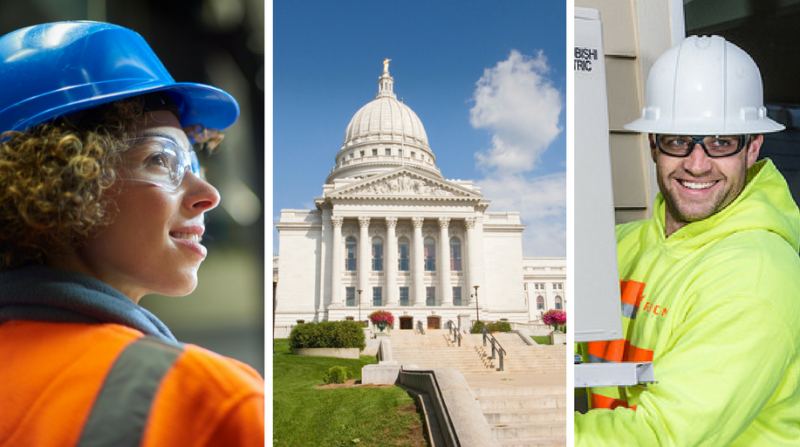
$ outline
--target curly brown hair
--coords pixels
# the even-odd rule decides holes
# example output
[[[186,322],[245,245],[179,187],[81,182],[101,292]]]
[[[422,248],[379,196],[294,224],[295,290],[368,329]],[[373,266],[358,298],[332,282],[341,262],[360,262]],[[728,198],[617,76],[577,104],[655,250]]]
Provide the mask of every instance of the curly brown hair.
[[[49,256],[64,254],[85,244],[88,239],[111,223],[117,210],[113,202],[114,168],[119,159],[119,149],[124,146],[124,141],[134,137],[136,122],[144,117],[143,102],[136,98],[118,101],[20,132],[8,131],[0,135],[0,270],[11,269],[33,264],[44,264]]]

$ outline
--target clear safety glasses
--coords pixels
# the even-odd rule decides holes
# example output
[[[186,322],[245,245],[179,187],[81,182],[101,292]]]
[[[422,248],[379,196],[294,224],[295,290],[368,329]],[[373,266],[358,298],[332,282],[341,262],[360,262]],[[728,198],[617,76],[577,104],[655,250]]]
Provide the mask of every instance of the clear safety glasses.
[[[191,148],[186,148],[173,139],[161,136],[148,136],[133,139],[129,141],[129,149],[122,151],[122,167],[125,172],[124,179],[145,182],[172,191],[178,188],[188,170],[198,178],[203,179],[199,162],[196,152]],[[223,135],[217,131],[204,129],[201,125],[184,129],[189,138],[197,142],[195,147],[200,150],[212,150],[221,142]]]
[[[131,147],[122,153],[122,164],[126,180],[139,181],[149,183],[173,191],[179,187],[188,168],[197,178],[202,178],[199,161],[195,152],[181,147],[178,143],[169,138],[157,136],[148,136],[134,139],[130,141]]]
[[[719,158],[731,156],[741,151],[749,142],[749,136],[745,135],[719,136],[721,135],[709,136],[660,135],[655,135],[656,145],[661,152],[667,155],[684,158],[689,156],[692,152],[696,144],[700,145],[708,157],[713,158]]]

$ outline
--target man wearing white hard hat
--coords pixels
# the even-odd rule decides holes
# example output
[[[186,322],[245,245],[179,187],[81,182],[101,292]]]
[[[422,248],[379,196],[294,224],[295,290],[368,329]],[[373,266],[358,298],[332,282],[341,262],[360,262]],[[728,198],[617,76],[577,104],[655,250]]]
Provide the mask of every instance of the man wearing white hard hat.
[[[768,118],[763,103],[761,78],[756,64],[744,51],[720,37],[690,37],[661,56],[652,67],[647,83],[645,108],[640,119],[626,125],[626,129],[648,133],[660,191],[652,219],[622,225],[616,228],[624,329],[623,340],[589,343],[584,356],[591,362],[653,361],[656,383],[646,386],[591,389],[589,413],[575,415],[575,446],[784,446],[800,444],[800,257],[800,214],[783,177],[770,160],[757,161],[764,133],[781,131],[784,127]]]

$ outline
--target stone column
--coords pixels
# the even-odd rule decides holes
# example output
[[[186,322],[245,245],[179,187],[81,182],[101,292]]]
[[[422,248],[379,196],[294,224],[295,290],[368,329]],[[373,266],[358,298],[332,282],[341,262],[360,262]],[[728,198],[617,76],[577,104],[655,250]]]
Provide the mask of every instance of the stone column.
[[[324,207],[321,211],[322,224],[321,239],[319,246],[319,285],[318,292],[319,302],[315,321],[322,321],[327,320],[326,316],[327,308],[332,302],[330,288],[331,283],[330,276],[331,269],[332,229],[331,219],[332,211],[330,208]]]
[[[442,306],[453,306],[451,279],[449,243],[449,232],[448,230],[450,219],[449,217],[440,217],[438,220],[440,231],[439,255],[437,260],[439,264],[437,270],[440,278],[439,285],[441,290],[439,294]]]
[[[385,246],[385,258],[384,270],[385,278],[387,306],[398,306],[398,297],[399,291],[397,285],[398,259],[397,258],[398,252],[396,234],[397,217],[386,217],[387,236]]]
[[[424,217],[412,217],[413,234],[412,264],[411,268],[412,272],[413,294],[413,306],[425,306],[426,299],[425,295],[424,274],[424,256],[422,230]]]
[[[359,246],[357,266],[358,278],[358,289],[362,290],[360,298],[362,306],[371,304],[372,291],[370,287],[371,261],[371,252],[370,254],[371,242],[369,236],[369,229],[370,217],[366,216],[361,216],[358,218],[360,229]]]
[[[332,216],[331,221],[333,226],[332,247],[331,280],[331,303],[335,305],[339,304],[345,307],[345,297],[341,296],[341,288],[342,266],[343,259],[342,252],[342,233],[343,217],[339,216]]]
[[[470,306],[475,306],[474,285],[476,285],[477,275],[477,262],[478,262],[476,250],[477,244],[475,233],[475,227],[476,219],[473,217],[465,219],[467,246],[467,251],[466,255],[467,261],[467,277],[469,290],[465,291],[470,296],[468,304]]]

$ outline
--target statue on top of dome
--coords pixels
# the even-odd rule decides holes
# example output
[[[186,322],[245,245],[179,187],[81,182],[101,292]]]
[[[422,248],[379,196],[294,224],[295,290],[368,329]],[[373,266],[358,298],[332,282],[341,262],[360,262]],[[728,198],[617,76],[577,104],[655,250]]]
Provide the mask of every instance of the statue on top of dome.
[[[384,67],[383,72],[388,74],[388,68],[389,62],[392,60],[387,58],[383,62]]]

